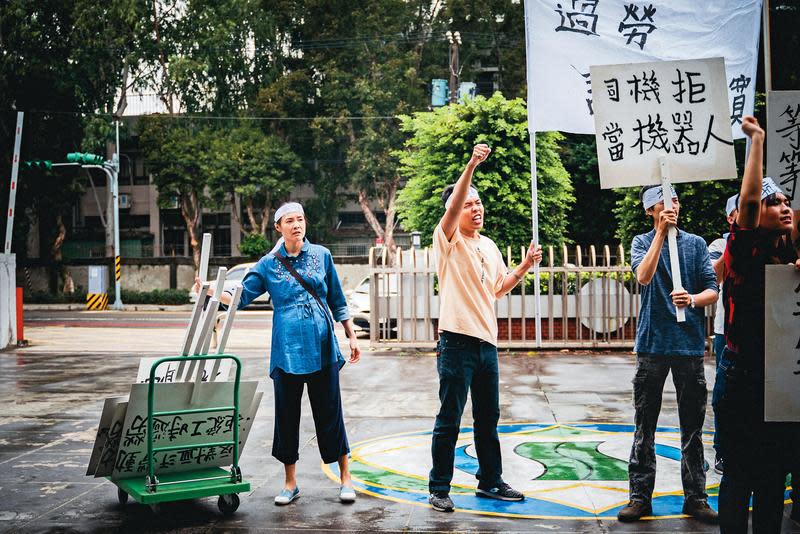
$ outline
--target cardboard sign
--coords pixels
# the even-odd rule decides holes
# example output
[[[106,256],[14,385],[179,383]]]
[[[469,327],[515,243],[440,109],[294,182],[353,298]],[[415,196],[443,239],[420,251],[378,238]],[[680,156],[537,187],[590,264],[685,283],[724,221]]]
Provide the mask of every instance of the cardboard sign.
[[[233,414],[230,410],[197,414],[157,417],[154,422],[154,447],[204,444],[232,440]],[[148,384],[136,384],[131,387],[130,399],[119,437],[119,443],[112,478],[116,479],[145,476],[147,469],[147,404]],[[233,394],[233,382],[210,382],[197,384],[183,383],[159,384],[155,385],[154,402],[157,411],[170,411],[231,405]],[[210,466],[226,466],[232,463],[233,455],[232,447],[207,447],[155,453],[155,466],[158,473],[182,472]],[[258,408],[256,392],[257,381],[240,382],[239,397],[240,401],[239,438],[240,455]],[[190,403],[195,385],[202,388],[195,403]]]
[[[179,370],[181,366],[180,362],[170,361],[159,366],[156,371],[155,379],[156,383],[169,383],[189,380],[193,380],[193,376],[190,377],[180,376]],[[143,357],[140,361],[136,382],[140,384],[149,382],[150,373],[152,365],[161,358],[153,358]],[[219,360],[217,372],[211,381],[227,381],[229,376],[233,361],[229,359]],[[202,381],[207,382],[212,374],[216,360],[209,360],[204,362]],[[182,374],[185,375],[188,370],[189,366],[183,364]],[[196,369],[192,369],[193,373],[197,373]]]
[[[658,158],[664,157],[669,168],[669,176],[672,183],[736,178],[737,174],[731,136],[725,68],[723,58],[591,66],[591,77],[599,170],[602,189],[661,184],[663,180]]]
[[[800,422],[800,275],[793,266],[783,265],[767,265],[765,274],[765,421],[776,422]]]
[[[768,115],[766,136],[767,152],[767,175],[773,178],[776,183],[792,201],[792,207],[796,210],[800,209],[800,193],[797,189],[800,175],[800,91],[772,91],[767,94],[767,103]]]
[[[112,421],[117,405],[123,402],[127,402],[127,397],[113,397],[105,399],[95,441],[90,458],[86,476],[94,475],[100,461],[101,454],[107,442]]]

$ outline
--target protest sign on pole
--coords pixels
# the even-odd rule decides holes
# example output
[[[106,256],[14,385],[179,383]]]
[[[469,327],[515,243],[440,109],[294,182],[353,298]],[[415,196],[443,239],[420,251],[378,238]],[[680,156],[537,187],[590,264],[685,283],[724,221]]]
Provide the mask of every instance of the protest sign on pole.
[[[727,96],[724,84],[724,64],[722,58],[594,66],[590,67],[596,126],[596,139],[601,188],[612,188],[651,185],[662,185],[665,209],[672,209],[671,183],[735,178],[737,174],[732,140],[727,127]],[[673,288],[682,290],[676,228],[671,228],[668,237]],[[679,322],[685,321],[685,309],[676,308],[676,317]]]
[[[765,422],[800,422],[800,275],[792,265],[767,265],[765,273],[765,400]]]
[[[727,96],[724,84],[724,65],[721,58],[695,60],[591,66],[594,101],[598,163],[602,189],[661,184],[662,180],[660,158],[666,158],[672,183],[735,178],[737,174],[731,136],[727,124]]]
[[[536,120],[535,131],[557,130],[578,133],[594,133],[594,91],[589,66],[638,62],[666,61],[713,57],[723,57],[725,61],[724,87],[727,92],[725,119],[719,117],[720,124],[725,121],[731,129],[724,137],[742,138],[741,118],[753,112],[758,56],[762,0],[650,0],[642,4],[621,0],[525,0],[526,27],[530,36],[528,59],[529,84],[537,97],[531,104]]]
[[[767,175],[773,178],[787,196],[792,199],[792,208],[796,210],[800,209],[800,195],[797,189],[797,183],[800,176],[800,91],[770,91],[767,95],[767,106],[768,114],[766,134],[767,144]]]

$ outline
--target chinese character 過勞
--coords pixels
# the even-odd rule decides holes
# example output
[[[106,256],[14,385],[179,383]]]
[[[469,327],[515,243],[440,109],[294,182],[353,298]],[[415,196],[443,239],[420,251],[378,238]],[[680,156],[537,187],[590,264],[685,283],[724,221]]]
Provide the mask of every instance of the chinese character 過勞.
[[[651,4],[647,6],[642,6],[642,13],[638,14],[640,6],[633,4],[625,4],[625,16],[619,25],[618,32],[623,34],[627,39],[626,45],[630,45],[635,39],[641,50],[644,48],[648,35],[658,28],[654,24],[653,16],[656,12],[656,8]],[[630,18],[633,22],[627,22]],[[626,31],[630,33],[623,33]]]
[[[599,0],[571,0],[572,7],[570,11],[564,9],[559,2],[555,10],[561,17],[560,25],[554,29],[556,32],[565,31],[589,35],[597,36],[596,30],[598,15],[595,13]]]

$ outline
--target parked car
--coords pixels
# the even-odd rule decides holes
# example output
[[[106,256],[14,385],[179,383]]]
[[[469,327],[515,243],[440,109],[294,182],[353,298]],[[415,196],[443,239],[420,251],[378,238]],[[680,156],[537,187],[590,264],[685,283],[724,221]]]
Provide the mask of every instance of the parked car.
[[[362,331],[369,332],[370,328],[370,305],[371,301],[370,286],[370,277],[364,277],[354,289],[346,292],[349,307],[352,320],[357,329]],[[389,275],[389,296],[397,297],[397,276]],[[385,290],[385,282],[381,281],[379,289],[379,297],[386,297]],[[395,328],[395,320],[390,320],[390,327],[394,332]]]
[[[229,269],[226,274],[226,278],[224,286],[225,290],[232,290],[241,285],[242,281],[249,270],[255,266],[255,262],[237,264]],[[271,307],[271,299],[269,293],[264,293],[253,300],[249,306],[264,306]],[[192,303],[196,301],[197,295],[194,291],[190,291],[190,299]]]

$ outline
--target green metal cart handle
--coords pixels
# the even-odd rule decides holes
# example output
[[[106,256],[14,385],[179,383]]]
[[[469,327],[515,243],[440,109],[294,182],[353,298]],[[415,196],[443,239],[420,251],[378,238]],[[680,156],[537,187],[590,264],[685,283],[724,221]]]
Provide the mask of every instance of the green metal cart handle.
[[[233,446],[232,478],[239,477],[241,472],[238,466],[239,452],[239,391],[241,372],[241,362],[237,356],[224,354],[222,355],[179,356],[161,358],[152,365],[149,378],[148,391],[147,444],[148,462],[148,489],[154,492],[158,484],[155,474],[155,468],[154,453],[159,452],[178,450],[196,449],[213,446]],[[162,364],[168,362],[177,362],[219,360],[228,359],[236,362],[236,369],[232,405],[208,408],[154,412],[154,395],[156,370]],[[233,411],[233,440],[193,445],[160,447],[154,447],[153,425],[155,416],[187,415],[222,411]]]

